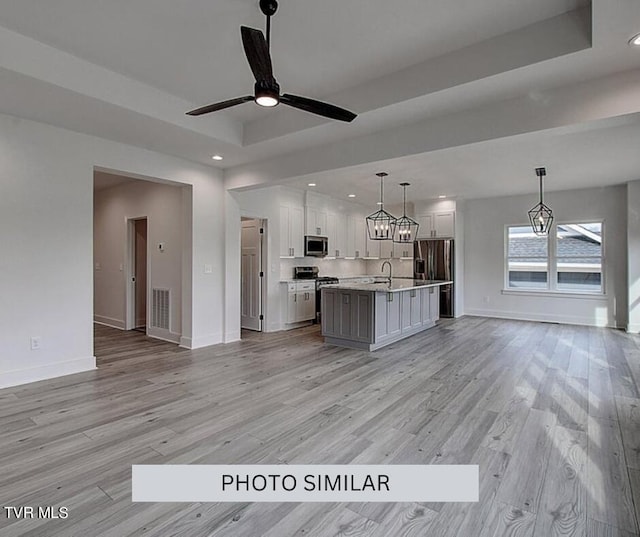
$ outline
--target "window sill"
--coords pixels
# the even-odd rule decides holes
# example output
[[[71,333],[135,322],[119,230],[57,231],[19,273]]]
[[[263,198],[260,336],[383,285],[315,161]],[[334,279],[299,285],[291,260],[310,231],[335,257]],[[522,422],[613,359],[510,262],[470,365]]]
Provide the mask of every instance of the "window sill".
[[[560,298],[582,299],[606,301],[607,297],[605,293],[574,292],[545,290],[523,289],[502,289],[501,294],[506,295],[537,296]]]

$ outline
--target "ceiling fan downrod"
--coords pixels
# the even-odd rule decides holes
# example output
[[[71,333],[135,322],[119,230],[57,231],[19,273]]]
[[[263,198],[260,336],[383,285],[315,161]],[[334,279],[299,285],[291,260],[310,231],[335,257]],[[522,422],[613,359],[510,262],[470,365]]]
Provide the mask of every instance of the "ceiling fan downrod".
[[[271,17],[276,13],[278,6],[277,0],[260,0],[260,8],[263,13],[267,18],[266,29],[266,38],[267,44],[270,48],[271,21]]]

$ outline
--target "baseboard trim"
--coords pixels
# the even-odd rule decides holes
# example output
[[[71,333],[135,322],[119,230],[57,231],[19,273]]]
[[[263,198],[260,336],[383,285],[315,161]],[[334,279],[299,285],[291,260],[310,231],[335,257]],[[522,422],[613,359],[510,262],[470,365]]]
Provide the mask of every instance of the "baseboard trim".
[[[147,327],[147,336],[164,341],[179,344],[181,338],[181,334],[171,332],[168,330],[151,327]]]
[[[0,388],[6,388],[59,377],[93,370],[97,369],[95,356],[91,356],[63,362],[58,362],[46,365],[31,368],[0,373]]]
[[[626,332],[632,334],[636,334],[640,333],[640,324],[628,324],[625,328]]]
[[[576,316],[568,316],[551,314],[547,313],[545,314],[525,313],[495,310],[469,309],[465,309],[465,315],[480,317],[498,318],[502,319],[541,322],[552,322],[562,324],[614,328],[618,328],[618,325],[612,325],[607,322]]]
[[[211,334],[207,336],[203,336],[195,338],[183,338],[186,340],[188,339],[190,344],[191,345],[186,348],[191,349],[199,349],[203,347],[208,347],[211,345],[217,345],[222,342],[222,333],[218,333],[214,334]],[[180,344],[182,347],[182,337],[180,340]]]
[[[95,323],[118,329],[125,330],[125,324],[123,320],[102,316],[94,315],[94,321]]]

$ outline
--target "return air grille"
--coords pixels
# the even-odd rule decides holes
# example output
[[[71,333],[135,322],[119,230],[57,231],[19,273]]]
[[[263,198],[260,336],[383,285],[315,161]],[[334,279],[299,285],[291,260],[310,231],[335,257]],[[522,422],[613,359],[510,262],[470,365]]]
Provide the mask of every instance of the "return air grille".
[[[152,326],[158,328],[169,330],[170,306],[170,293],[169,289],[165,289],[153,288],[152,305]]]

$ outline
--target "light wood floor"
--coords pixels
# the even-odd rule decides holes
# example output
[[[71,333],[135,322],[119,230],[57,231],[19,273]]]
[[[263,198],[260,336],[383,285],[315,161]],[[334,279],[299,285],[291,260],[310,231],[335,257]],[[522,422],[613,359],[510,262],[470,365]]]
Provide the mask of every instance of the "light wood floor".
[[[244,341],[190,352],[140,335],[97,326],[95,348],[99,370],[0,391],[0,504],[69,507],[69,519],[10,521],[0,512],[0,536],[15,536],[269,536],[450,536],[454,537],[551,536],[637,536],[640,511],[640,338],[612,330],[467,317],[456,321],[444,321],[438,327],[373,353],[324,346],[316,327],[275,334],[248,334]],[[475,463],[480,465],[480,502],[476,504],[132,504],[130,498],[130,472],[133,463],[287,463],[312,464]]]

